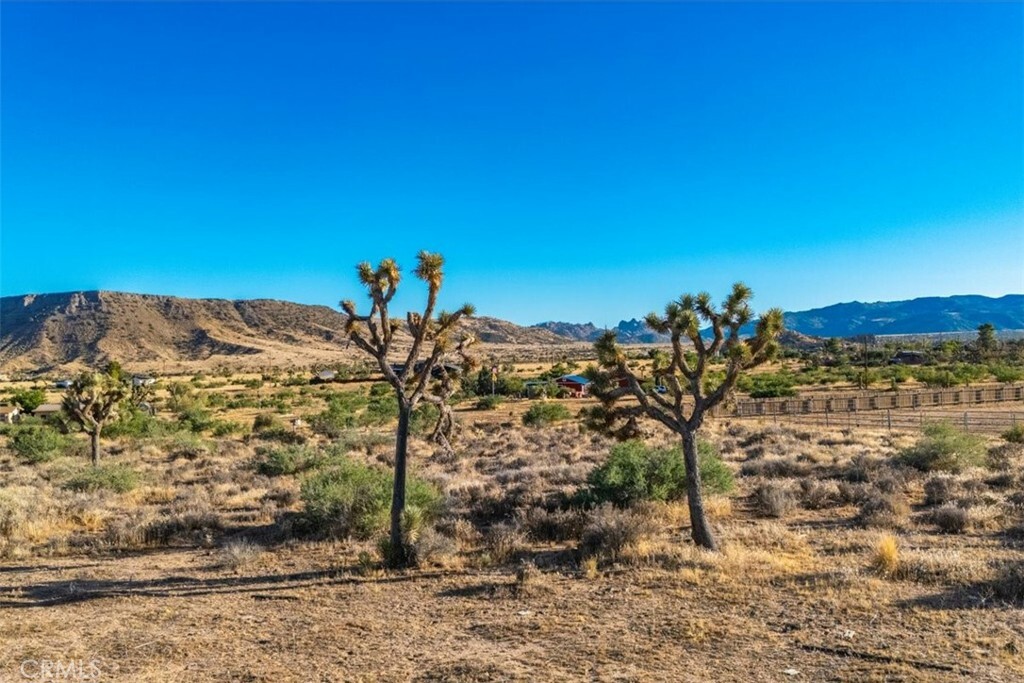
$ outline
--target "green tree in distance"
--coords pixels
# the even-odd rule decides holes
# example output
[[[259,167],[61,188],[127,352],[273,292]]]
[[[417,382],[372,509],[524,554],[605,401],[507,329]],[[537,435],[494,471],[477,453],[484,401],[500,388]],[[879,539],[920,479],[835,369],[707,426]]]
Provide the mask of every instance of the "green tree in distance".
[[[37,388],[22,389],[15,392],[12,397],[12,402],[20,407],[23,412],[27,413],[31,413],[46,401],[46,393],[43,389]]]
[[[998,350],[998,342],[995,332],[995,327],[990,323],[982,323],[977,329],[977,334],[976,346],[979,358],[983,361],[990,358],[995,355]]]
[[[97,467],[100,456],[100,438],[103,427],[107,422],[116,418],[120,406],[129,394],[129,389],[117,371],[116,375],[107,373],[83,373],[71,383],[64,396],[62,404],[64,410],[71,419],[79,424],[86,433],[90,435],[92,463]]]

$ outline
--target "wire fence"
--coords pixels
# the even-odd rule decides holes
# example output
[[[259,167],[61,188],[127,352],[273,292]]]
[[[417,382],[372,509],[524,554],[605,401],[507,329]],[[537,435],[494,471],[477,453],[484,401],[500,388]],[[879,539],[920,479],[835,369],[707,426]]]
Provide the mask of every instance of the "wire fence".
[[[730,417],[754,419],[831,427],[887,429],[891,431],[916,430],[931,422],[950,422],[969,432],[998,433],[1024,423],[1024,385],[1009,384],[997,386],[903,392],[887,392],[848,394],[808,397],[738,400]],[[993,410],[994,404],[1008,404],[1021,403],[1020,413],[1008,405],[1009,410]],[[969,410],[972,406],[985,406],[989,409]]]

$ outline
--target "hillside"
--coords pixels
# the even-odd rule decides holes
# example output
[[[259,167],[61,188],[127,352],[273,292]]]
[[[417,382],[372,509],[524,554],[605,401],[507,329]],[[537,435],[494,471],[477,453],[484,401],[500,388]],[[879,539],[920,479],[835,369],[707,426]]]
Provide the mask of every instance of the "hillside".
[[[343,315],[332,308],[272,300],[247,300],[197,299],[100,291],[5,297],[0,300],[0,370],[48,369],[63,366],[95,365],[109,359],[146,366],[227,362],[250,366],[290,364],[300,366],[358,358],[342,334]],[[563,343],[567,340],[547,331],[520,327],[505,321],[484,317],[473,317],[464,324],[483,344],[532,345]]]
[[[999,330],[1024,330],[1024,295],[1012,294],[998,298],[970,295],[922,298],[904,301],[865,303],[858,302],[842,303],[805,311],[785,313],[786,330],[813,337],[845,337],[858,335],[921,334],[973,331],[983,323],[991,323]],[[593,341],[604,331],[590,323],[582,324],[559,322],[546,322],[535,326],[578,341]],[[628,343],[649,343],[666,339],[648,328],[642,320],[621,321],[615,328],[621,341]],[[752,324],[746,332],[753,332]]]
[[[1024,330],[1024,295],[1011,294],[998,298],[970,295],[919,298],[905,301],[864,303],[855,301],[785,315],[787,328],[811,335],[827,337],[845,337],[864,334],[878,335],[897,334],[920,334],[973,331],[982,323],[991,323],[998,330]]]

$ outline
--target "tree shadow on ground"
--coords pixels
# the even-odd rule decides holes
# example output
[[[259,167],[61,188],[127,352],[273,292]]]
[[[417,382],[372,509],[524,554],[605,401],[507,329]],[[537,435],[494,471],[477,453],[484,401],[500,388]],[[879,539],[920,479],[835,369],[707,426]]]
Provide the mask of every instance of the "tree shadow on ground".
[[[989,609],[997,610],[1004,609],[1017,611],[1024,606],[1024,562],[1015,562],[1004,565],[995,578],[963,586],[950,587],[938,593],[903,601],[897,604],[902,608],[922,608],[942,610]]]
[[[355,566],[329,570],[259,575],[203,578],[194,576],[170,576],[154,579],[82,579],[41,582],[27,585],[0,585],[0,608],[25,608],[55,606],[100,599],[126,597],[172,598],[222,594],[248,594],[256,600],[291,599],[274,593],[315,586],[348,585],[363,583],[398,583],[424,580],[457,574],[449,571],[427,572],[418,571],[375,578],[354,575]]]

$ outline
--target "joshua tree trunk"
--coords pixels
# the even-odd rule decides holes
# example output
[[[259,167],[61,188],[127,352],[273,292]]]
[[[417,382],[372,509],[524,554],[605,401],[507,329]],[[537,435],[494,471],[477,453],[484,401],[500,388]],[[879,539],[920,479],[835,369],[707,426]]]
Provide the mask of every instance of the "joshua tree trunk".
[[[685,430],[682,435],[682,443],[686,469],[688,506],[691,520],[691,533],[693,541],[699,546],[716,552],[719,548],[708,522],[704,507],[702,495],[696,439],[696,435],[691,430]]]
[[[408,437],[412,407],[406,401],[399,401],[399,415],[396,439],[393,492],[391,512],[390,539],[390,551],[403,557],[394,557],[393,561],[399,565],[404,563],[405,548],[402,525],[402,516],[405,507]]]
[[[94,467],[99,465],[100,453],[100,436],[101,428],[97,423],[90,435],[91,437],[91,443],[92,463]]]

